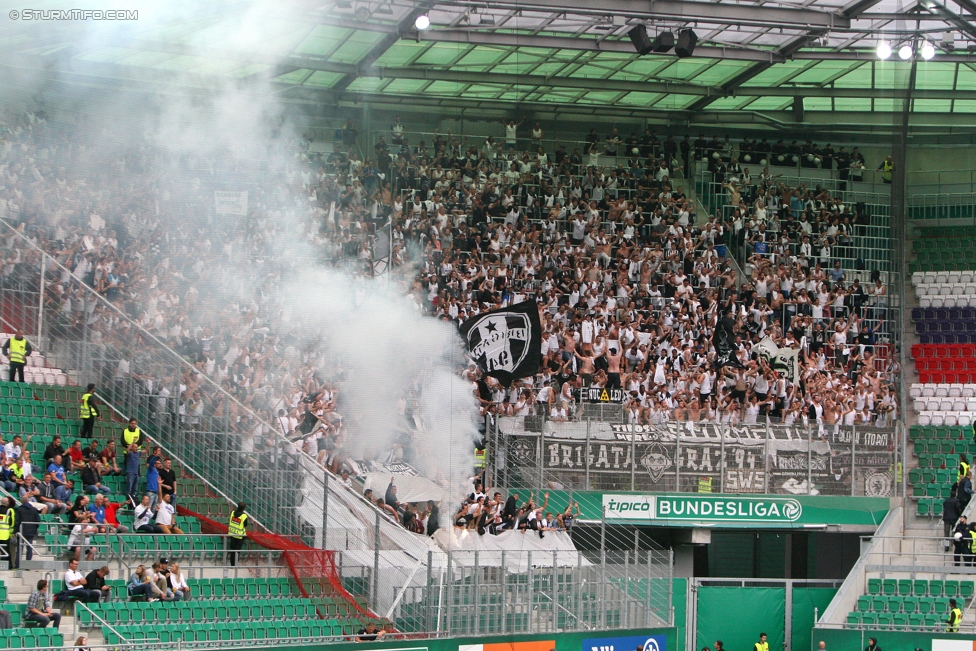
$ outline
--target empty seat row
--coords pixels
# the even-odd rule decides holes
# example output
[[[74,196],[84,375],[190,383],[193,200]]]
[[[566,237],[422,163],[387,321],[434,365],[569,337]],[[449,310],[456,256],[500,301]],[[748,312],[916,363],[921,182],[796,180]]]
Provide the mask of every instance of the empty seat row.
[[[964,359],[931,358],[927,359],[923,358],[914,360],[917,371],[967,371],[971,372],[976,371],[976,357],[972,358]]]
[[[954,398],[924,397],[918,397],[913,402],[913,406],[916,411],[965,411],[976,412],[976,398],[968,398],[958,397]]]
[[[976,333],[970,332],[946,332],[941,331],[937,332],[917,332],[917,336],[921,344],[948,345],[966,345],[976,343]],[[976,382],[976,379],[951,379],[949,380],[928,380],[924,382],[956,382],[965,383]]]
[[[972,319],[963,319],[931,320],[923,319],[914,321],[914,326],[915,332],[919,334],[934,333],[950,334],[969,333],[976,331],[976,320]]]
[[[335,620],[315,620],[299,624],[254,622],[246,623],[233,622],[180,624],[132,625],[113,627],[102,627],[104,639],[109,644],[119,644],[126,640],[134,642],[147,641],[158,641],[165,644],[176,642],[190,642],[301,638],[338,636],[354,634],[360,624],[344,624]]]
[[[946,484],[950,484],[956,480],[958,471],[957,467],[950,467],[942,469],[922,468],[914,468],[909,471],[908,481],[912,484],[927,484],[931,483]]]
[[[949,497],[951,490],[951,484],[943,484],[933,483],[931,484],[915,484],[912,488],[912,496],[918,498],[926,497],[943,500]]]
[[[42,418],[48,418],[53,419],[59,417],[59,406],[53,403],[49,403],[42,401],[37,401],[17,399],[18,400],[9,399],[7,400],[0,400],[0,416],[7,417],[15,416],[19,417]],[[68,409],[64,406],[60,406],[60,416],[64,418],[69,418]],[[77,418],[77,413],[75,413],[73,418]]]
[[[53,386],[41,384],[25,383],[13,383],[2,381],[0,385],[0,398],[31,399],[36,398],[53,402],[64,402],[72,404],[79,404],[81,396],[85,391],[83,387],[75,386]]]
[[[976,440],[971,439],[957,440],[927,439],[919,439],[913,442],[913,450],[916,455],[927,454],[949,455],[968,454],[973,454],[976,450]]]
[[[949,597],[953,598],[960,597],[968,599],[973,597],[976,584],[970,580],[910,579],[906,578],[896,579],[869,578],[867,584],[867,596],[880,596]]]
[[[974,249],[973,239],[968,238],[955,237],[953,238],[919,238],[912,240],[912,250],[917,253],[923,251],[930,252],[941,252],[970,250]]]
[[[918,416],[918,423],[925,425],[954,425],[968,426],[972,425],[976,416],[973,412],[960,411],[956,412],[932,411],[921,411]]]
[[[945,630],[945,617],[935,614],[881,613],[855,611],[848,614],[846,623],[848,628],[860,628],[902,630],[930,630],[934,629]]]
[[[0,629],[0,648],[7,649],[33,649],[47,647],[64,647],[64,637],[52,629],[29,628]]]
[[[918,297],[918,304],[924,308],[929,307],[976,307],[976,295],[940,294],[925,294]]]
[[[927,614],[931,613],[938,614],[947,614],[949,610],[949,597],[913,596],[891,596],[881,595],[873,596],[865,595],[858,598],[857,611],[862,612],[898,612]]]
[[[944,383],[932,384],[913,383],[910,387],[910,395],[912,398],[923,397],[963,397],[965,398],[976,397],[976,383],[965,384],[961,383],[955,384]]]
[[[972,430],[963,426],[950,426],[920,425],[916,424],[909,427],[909,439],[913,441],[921,439],[947,439],[960,440],[972,438],[973,434]]]
[[[927,453],[918,455],[918,465],[919,469],[924,470],[932,469],[936,470],[943,469],[954,470],[958,467],[959,461],[958,454],[930,454]]]
[[[967,271],[972,270],[976,265],[972,262],[968,260],[956,259],[952,257],[942,257],[941,259],[935,260],[921,261],[917,260],[909,263],[909,273],[913,274],[918,272],[931,273],[943,273],[957,271],[961,273]]]
[[[932,345],[914,344],[911,348],[911,356],[916,359],[923,358],[976,358],[976,345],[972,344],[942,345]],[[944,320],[962,318],[961,316],[947,316],[938,318],[934,317],[926,320]],[[912,316],[916,320],[922,320],[922,316]],[[971,315],[966,318],[976,318],[976,315]],[[918,307],[912,312],[921,311]]]
[[[87,605],[91,612],[82,609],[79,614],[79,622],[85,626],[91,626],[94,616],[102,619],[107,624],[112,626],[145,623],[201,623],[213,621],[242,621],[313,619],[317,617],[316,605],[309,599],[255,599],[246,600],[227,599],[223,600],[195,600],[188,602],[112,602]]]
[[[935,282],[931,283],[920,283],[914,287],[918,296],[964,296],[971,297],[976,296],[976,285],[972,282],[964,283],[963,282],[949,282],[939,283]]]

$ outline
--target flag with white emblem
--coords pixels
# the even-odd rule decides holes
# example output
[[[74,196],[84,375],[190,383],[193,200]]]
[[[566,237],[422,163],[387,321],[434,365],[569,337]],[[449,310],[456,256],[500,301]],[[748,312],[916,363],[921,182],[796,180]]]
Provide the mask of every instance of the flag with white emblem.
[[[485,374],[496,378],[505,386],[509,386],[513,380],[535,374],[541,366],[541,328],[537,304],[533,299],[508,307],[484,313],[465,321],[459,329],[467,344],[468,353]]]

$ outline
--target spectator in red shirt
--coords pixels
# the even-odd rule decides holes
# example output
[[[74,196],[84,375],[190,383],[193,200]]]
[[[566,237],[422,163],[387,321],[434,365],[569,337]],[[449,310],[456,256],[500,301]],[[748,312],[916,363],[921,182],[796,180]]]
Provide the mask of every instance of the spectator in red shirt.
[[[82,445],[80,440],[74,440],[67,452],[70,462],[70,468],[69,472],[75,472],[80,470],[85,466],[84,453],[83,455]]]

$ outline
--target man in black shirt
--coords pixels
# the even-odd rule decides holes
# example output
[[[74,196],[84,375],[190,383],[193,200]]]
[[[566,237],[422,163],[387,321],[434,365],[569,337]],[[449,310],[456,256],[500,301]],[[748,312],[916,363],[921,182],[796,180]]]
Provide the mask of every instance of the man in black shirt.
[[[375,623],[371,621],[366,624],[366,626],[357,632],[357,641],[362,642],[368,642],[375,641],[384,635],[386,631],[377,631]]]
[[[518,513],[518,504],[519,493],[514,493],[507,499],[502,516],[502,524],[504,528],[514,528]]]
[[[54,457],[59,455],[64,456],[65,450],[61,444],[61,436],[56,435],[51,442],[45,449],[43,457],[46,466]]]
[[[163,468],[159,471],[160,493],[160,497],[167,495],[171,495],[171,503],[175,506],[177,502],[177,486],[176,475],[172,468],[172,459],[166,459],[163,464]]]
[[[111,587],[107,585],[105,580],[110,571],[106,565],[91,571],[86,577],[85,588],[89,591],[98,591],[101,596],[101,602],[107,602],[111,596]]]

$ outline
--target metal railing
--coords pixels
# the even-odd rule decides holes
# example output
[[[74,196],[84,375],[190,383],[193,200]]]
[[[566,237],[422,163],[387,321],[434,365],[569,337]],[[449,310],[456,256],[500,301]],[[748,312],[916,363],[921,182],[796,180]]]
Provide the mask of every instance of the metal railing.
[[[868,572],[895,573],[899,572],[976,575],[976,554],[968,551],[956,553],[953,538],[908,536],[902,537],[866,536],[862,538],[862,545],[874,540],[885,541],[866,568]]]
[[[344,586],[355,596],[365,598],[377,584],[378,602],[387,608],[382,614],[394,621],[398,630],[409,634],[427,631],[449,631],[454,635],[476,635],[665,626],[671,621],[672,560],[668,551],[643,548],[613,552],[545,551],[429,551],[426,558],[413,563],[400,552],[380,552],[378,570],[371,556],[349,551],[338,554]],[[410,571],[406,574],[393,570],[406,566]]]

